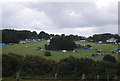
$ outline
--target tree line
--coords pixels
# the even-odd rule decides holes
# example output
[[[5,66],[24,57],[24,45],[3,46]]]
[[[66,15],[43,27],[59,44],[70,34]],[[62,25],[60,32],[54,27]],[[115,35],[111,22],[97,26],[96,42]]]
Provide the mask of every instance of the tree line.
[[[43,31],[42,31],[38,34],[37,35],[36,31],[30,32],[32,31],[24,30],[19,30],[9,29],[0,30],[2,31],[2,42],[5,43],[17,43],[21,40],[30,39],[45,39],[46,40],[51,38],[52,37],[56,37],[65,36],[65,35],[66,34],[59,35],[49,34]],[[76,35],[68,35],[70,36],[66,36],[66,37],[73,40],[77,40],[84,39],[84,37]]]
[[[2,31],[2,42],[5,43],[17,43],[21,40],[30,39],[46,39],[44,40],[50,39],[54,37],[64,37],[70,40],[74,41],[85,40],[91,42],[96,42],[103,41],[101,42],[106,43],[106,39],[107,40],[111,38],[113,38],[117,39],[118,44],[120,41],[120,36],[117,34],[106,33],[102,34],[96,34],[87,38],[87,37],[70,34],[71,35],[60,34],[62,35],[49,34],[43,31],[42,31],[38,34],[37,35],[36,31],[30,32],[32,31],[24,30],[20,30],[8,29],[4,29],[4,30],[0,30],[1,31]]]
[[[119,43],[120,41],[120,36],[117,34],[105,33],[103,34],[94,34],[94,35],[87,38],[90,42],[91,39],[93,42],[97,42],[102,41],[104,43],[106,43],[106,39],[107,40],[111,38],[113,38],[117,39],[117,43]]]
[[[100,75],[101,80],[102,79],[105,79],[108,74],[112,80],[114,77],[114,75],[120,76],[120,62],[116,62],[109,60],[107,55],[102,61],[95,61],[91,59],[87,58],[78,58],[71,56],[62,59],[58,62],[51,60],[46,60],[46,59],[39,56],[28,55],[24,56],[16,54],[10,53],[8,54],[3,54],[2,57],[2,68],[3,66],[2,72],[3,70],[2,75],[4,77],[15,76],[18,71],[22,77],[33,77],[38,76],[46,78],[53,77],[55,76],[55,73],[57,73],[57,78],[63,78],[80,79],[83,73],[84,74],[87,76],[89,76],[88,79],[92,79],[95,77],[93,76]]]

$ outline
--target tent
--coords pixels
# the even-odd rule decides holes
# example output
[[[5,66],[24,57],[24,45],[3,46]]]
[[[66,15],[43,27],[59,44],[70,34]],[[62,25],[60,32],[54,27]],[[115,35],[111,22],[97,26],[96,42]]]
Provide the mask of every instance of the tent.
[[[92,54],[95,56],[103,55],[100,53],[94,53],[96,54]]]
[[[101,53],[103,51],[101,50],[97,50],[97,52]]]
[[[79,52],[79,51],[75,49],[74,51],[73,49],[73,53],[78,52]]]
[[[1,44],[0,45],[5,45],[7,44],[3,43]]]
[[[120,48],[116,48],[113,50],[118,50],[119,52]]]
[[[104,55],[108,55],[106,54],[99,53],[95,53],[91,56],[97,56]]]
[[[41,50],[41,47],[37,47],[37,48],[34,49],[36,50]]]
[[[63,53],[67,52],[67,50],[62,50]]]
[[[83,49],[89,49],[89,47],[83,47]]]
[[[89,58],[89,56],[87,55],[84,56],[87,58]]]
[[[80,46],[80,44],[75,44],[78,46]]]
[[[19,44],[25,44],[27,42],[19,42]]]

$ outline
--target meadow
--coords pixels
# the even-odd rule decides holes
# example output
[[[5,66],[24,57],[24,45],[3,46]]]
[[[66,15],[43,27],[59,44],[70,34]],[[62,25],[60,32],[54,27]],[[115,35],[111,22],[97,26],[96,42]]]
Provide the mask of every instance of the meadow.
[[[97,61],[98,60],[102,60],[104,56],[94,56],[93,58],[92,54],[97,53],[95,50],[96,49],[104,51],[103,53],[109,54],[113,56],[118,60],[118,54],[116,53],[111,53],[111,50],[115,50],[113,49],[118,48],[118,45],[108,44],[100,44],[96,43],[84,42],[76,42],[76,44],[89,44],[91,45],[93,49],[85,49],[79,48],[78,50],[80,51],[78,52],[73,53],[73,51],[68,51],[65,53],[62,52],[62,49],[61,51],[45,50],[35,50],[35,48],[39,46],[40,47],[43,49],[45,49],[44,45],[48,43],[49,42],[43,41],[39,41],[41,42],[37,42],[35,43],[33,42],[24,44],[20,44],[6,45],[2,46],[2,53],[5,54],[11,53],[23,55],[23,56],[26,55],[37,55],[43,57],[47,59],[51,59],[57,61],[61,60],[62,59],[67,57],[72,56],[79,58],[88,58],[93,59]],[[46,51],[50,51],[52,55],[53,56],[45,56],[44,53]],[[28,48],[25,47],[27,46]]]

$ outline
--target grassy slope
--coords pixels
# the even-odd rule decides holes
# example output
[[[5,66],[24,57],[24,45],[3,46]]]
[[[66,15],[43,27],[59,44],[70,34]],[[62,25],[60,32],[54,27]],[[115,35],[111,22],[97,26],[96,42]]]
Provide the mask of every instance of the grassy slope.
[[[95,60],[102,60],[103,56],[98,56],[92,57],[91,55],[94,53],[96,53],[95,49],[99,49],[105,51],[107,51],[107,54],[111,54],[111,55],[116,57],[117,58],[118,58],[118,54],[114,54],[110,53],[110,51],[118,47],[117,45],[104,44],[90,43],[88,44],[91,44],[94,49],[85,49],[87,50],[83,49],[79,49],[80,52],[76,53],[71,52],[73,51],[68,51],[67,53],[63,53],[60,51],[51,51],[52,55],[53,56],[48,57],[44,56],[44,51],[46,50],[35,50],[36,47],[39,46],[44,49],[44,44],[48,43],[46,41],[43,41],[35,43],[21,44],[7,45],[2,47],[2,52],[7,54],[7,53],[11,52],[12,53],[23,55],[38,55],[44,57],[48,59],[52,59],[56,61],[58,61],[63,58],[70,56],[70,55],[73,56],[80,58],[85,58],[87,54],[89,57],[90,58],[91,58]],[[82,44],[84,43],[77,42],[77,44]],[[25,46],[27,46],[30,48],[25,48]]]

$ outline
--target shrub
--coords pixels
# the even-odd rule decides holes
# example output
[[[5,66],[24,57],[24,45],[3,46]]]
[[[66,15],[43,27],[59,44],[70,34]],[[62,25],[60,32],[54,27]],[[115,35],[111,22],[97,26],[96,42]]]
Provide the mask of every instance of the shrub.
[[[53,61],[45,60],[47,59],[37,56],[27,55],[25,58],[22,71],[23,71],[24,75],[27,76],[25,75],[29,76],[33,75],[31,76],[35,76],[39,75],[39,76],[43,75],[47,75],[48,73],[48,76],[50,72],[51,73],[53,71],[54,63]]]
[[[5,77],[13,75],[18,71],[21,69],[23,61],[23,56],[15,54],[10,53],[8,54],[3,54],[2,57],[2,73],[3,77]]]
[[[114,63],[116,63],[117,62],[115,57],[109,55],[105,55],[107,56],[104,56],[103,60],[108,61]]]
[[[51,56],[51,52],[46,51],[44,52],[45,56]]]
[[[57,67],[57,71],[59,75],[59,77],[64,77],[62,76],[66,77],[69,76],[78,77],[83,74],[90,74],[90,72],[93,68],[91,67],[94,67],[94,63],[96,62],[91,59],[85,58],[87,59],[81,59],[71,56],[63,59],[59,62]]]

